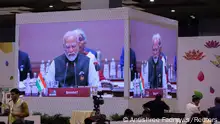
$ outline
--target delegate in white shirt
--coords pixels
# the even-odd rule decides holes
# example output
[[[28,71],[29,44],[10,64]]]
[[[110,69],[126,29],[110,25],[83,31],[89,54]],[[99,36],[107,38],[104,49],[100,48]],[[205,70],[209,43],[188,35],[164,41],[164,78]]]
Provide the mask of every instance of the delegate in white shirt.
[[[88,82],[89,86],[98,86],[99,82],[99,77],[97,72],[95,68],[94,61],[94,59],[90,59],[89,66]],[[53,82],[57,81],[55,79],[55,61],[53,60],[48,70],[48,72],[46,76],[46,81]]]
[[[190,119],[193,114],[196,113],[200,113],[199,106],[197,106],[193,103],[188,103],[186,106],[186,113],[185,117],[186,119]]]

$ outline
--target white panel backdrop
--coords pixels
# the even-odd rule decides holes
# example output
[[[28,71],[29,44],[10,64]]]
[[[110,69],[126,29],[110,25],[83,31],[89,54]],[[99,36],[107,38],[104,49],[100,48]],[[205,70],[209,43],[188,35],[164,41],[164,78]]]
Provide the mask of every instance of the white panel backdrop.
[[[0,74],[0,88],[9,88],[14,87],[15,81],[16,83],[18,79],[17,74],[18,70],[16,69],[17,67],[16,55],[17,53],[15,50],[15,43],[13,42],[4,42],[0,43]]]
[[[195,90],[199,91],[204,94],[203,95],[203,99],[201,101],[201,110],[206,110],[210,107],[214,105],[214,99],[216,96],[220,96],[220,81],[219,83],[220,75],[220,68],[214,65],[209,61],[212,60],[216,60],[215,56],[213,55],[220,55],[220,46],[217,48],[208,48],[204,46],[206,42],[214,40],[215,41],[220,42],[220,36],[214,36],[212,37],[183,37],[179,38],[178,43],[178,96],[178,104],[180,112],[185,112],[185,107],[187,103],[191,101],[191,97],[193,93]],[[205,56],[203,59],[199,60],[187,60],[182,56],[186,55],[184,54],[190,50],[194,50],[192,49],[199,50],[202,52],[204,52]],[[204,74],[204,80],[201,82],[197,79],[198,75],[201,70]],[[215,92],[213,93],[210,92],[210,87],[214,88]]]

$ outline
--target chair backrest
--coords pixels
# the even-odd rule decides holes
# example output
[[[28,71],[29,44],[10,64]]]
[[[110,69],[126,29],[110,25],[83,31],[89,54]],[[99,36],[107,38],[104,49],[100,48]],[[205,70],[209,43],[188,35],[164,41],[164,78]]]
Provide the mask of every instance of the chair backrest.
[[[7,124],[4,122],[0,122],[0,124]]]

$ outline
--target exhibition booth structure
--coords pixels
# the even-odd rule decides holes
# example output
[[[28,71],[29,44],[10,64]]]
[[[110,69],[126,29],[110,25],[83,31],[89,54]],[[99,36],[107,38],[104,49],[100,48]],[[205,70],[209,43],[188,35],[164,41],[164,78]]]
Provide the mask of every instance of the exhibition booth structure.
[[[180,71],[177,65],[179,58],[177,58],[178,23],[177,21],[128,8],[117,8],[113,9],[105,9],[56,12],[16,14],[16,42],[12,45],[13,50],[10,53],[10,58],[8,67],[12,64],[16,68],[10,68],[12,72],[19,72],[8,76],[4,76],[7,85],[2,84],[2,87],[17,87],[24,92],[25,97],[23,97],[29,104],[30,111],[44,113],[51,115],[59,113],[65,116],[71,116],[74,111],[87,110],[93,110],[93,94],[97,94],[97,91],[103,91],[104,103],[100,108],[102,113],[108,116],[116,113],[123,114],[124,110],[128,108],[132,109],[135,113],[139,113],[143,111],[142,105],[153,98],[158,93],[162,94],[166,102],[171,108],[170,112],[183,112],[178,108],[185,105],[176,101],[182,99],[176,96],[180,94],[178,88],[179,83],[184,83],[179,81],[179,75]],[[88,63],[80,63],[69,65],[64,62],[64,66],[60,67],[60,75],[54,74],[57,68],[53,60],[59,56],[64,56],[64,49],[75,49],[74,43],[67,47],[64,35],[70,34],[77,29],[84,32],[81,35],[86,44],[85,45],[87,49],[93,49],[97,53],[91,56],[96,56],[97,62],[100,68],[98,85],[92,85],[95,81],[94,75],[88,74]],[[21,61],[17,66],[18,59],[18,55],[21,51],[28,53],[33,74],[26,73],[26,79],[21,80],[21,76],[27,65]],[[53,76],[57,79],[66,79],[53,81],[45,80],[48,74]],[[74,73],[75,80],[67,80],[69,71]],[[80,82],[89,82],[90,87],[83,86]],[[11,86],[7,84],[8,77],[10,76]],[[8,52],[3,52],[6,57]],[[91,60],[92,57],[85,53]],[[20,82],[16,81],[20,76]],[[94,63],[95,69],[97,64]],[[55,68],[50,67],[52,64]],[[92,82],[90,79],[94,79]]]

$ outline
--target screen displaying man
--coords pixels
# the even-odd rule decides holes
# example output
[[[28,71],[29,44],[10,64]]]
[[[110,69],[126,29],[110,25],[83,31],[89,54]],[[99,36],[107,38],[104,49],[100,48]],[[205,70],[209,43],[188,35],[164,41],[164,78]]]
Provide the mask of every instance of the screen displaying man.
[[[167,89],[167,83],[165,71],[165,65],[163,61],[159,58],[160,56],[160,46],[156,44],[153,44],[152,48],[152,52],[153,54],[148,60],[148,80],[150,84],[150,88],[154,88],[152,89],[158,88],[162,88]]]
[[[163,61],[165,69],[166,77],[167,81],[168,79],[168,72],[167,63],[167,59],[166,55],[162,52],[162,40],[160,34],[156,33],[158,34],[154,34],[152,38],[153,45],[154,44],[159,46],[159,58]]]
[[[46,76],[46,81],[55,82],[53,81],[58,81],[59,83],[59,87],[68,87],[87,86],[97,86],[99,80],[98,73],[97,73],[93,62],[90,58],[79,52],[79,47],[80,39],[77,32],[75,31],[69,31],[64,35],[63,40],[63,42],[64,54],[61,55],[55,58],[52,62],[48,70],[48,74]]]

